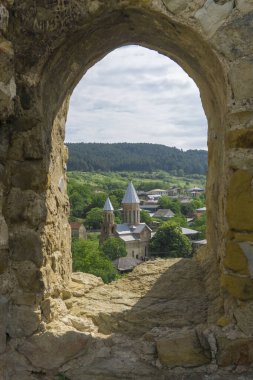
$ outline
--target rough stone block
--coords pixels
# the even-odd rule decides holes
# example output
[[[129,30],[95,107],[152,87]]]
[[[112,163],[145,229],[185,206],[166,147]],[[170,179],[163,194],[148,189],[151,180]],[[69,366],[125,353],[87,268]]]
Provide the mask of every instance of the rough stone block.
[[[196,334],[194,330],[189,330],[185,331],[181,330],[180,331],[174,332],[167,337],[162,338],[157,341],[157,350],[159,359],[162,364],[170,367],[179,366],[185,366],[187,367],[204,365],[210,362],[210,357],[205,353],[203,349],[200,345]]]
[[[9,250],[7,249],[0,249],[0,275],[4,273],[8,266],[9,254]]]
[[[253,86],[253,74],[252,76],[253,68],[253,63],[251,58],[242,58],[241,60],[233,63],[230,70],[229,77],[234,96],[236,101],[246,100],[248,99],[252,99],[253,95],[252,96]]]
[[[164,0],[163,2],[167,9],[171,12],[179,12],[183,10],[187,7],[187,3],[189,3],[185,0]]]
[[[53,331],[33,336],[18,347],[19,352],[25,355],[33,365],[33,366],[45,369],[51,369],[58,368],[72,358],[85,351],[88,347],[90,336],[89,334],[65,330],[67,331]]]
[[[41,295],[37,294],[34,292],[27,292],[19,288],[17,290],[17,287],[11,295],[11,300],[15,305],[19,305],[34,306],[38,304],[41,300]]]
[[[232,169],[249,171],[252,169],[253,165],[253,153],[251,148],[245,149],[247,148],[233,148],[229,150],[228,160],[229,164]]]
[[[253,193],[252,182],[253,176],[250,172],[239,170],[232,175],[229,186],[227,201],[227,217],[228,223],[230,228],[239,231],[245,230],[248,231],[253,230]]]
[[[46,210],[45,203],[43,200],[43,198],[33,191],[29,190],[23,191],[17,188],[13,188],[10,193],[7,204],[7,214],[11,222],[16,223],[22,221],[26,221],[30,226],[34,227],[38,227],[40,223],[44,221],[46,217]]]
[[[41,191],[46,188],[47,182],[47,176],[46,169],[44,166],[43,162],[38,160],[37,162],[32,161],[26,161],[19,163],[13,163],[11,182],[14,187],[17,187],[23,190],[29,190],[31,189],[36,191],[37,190]]]
[[[15,268],[18,281],[19,285],[25,290],[28,291],[32,291],[36,292],[41,291],[43,287],[43,283],[41,278],[41,274],[37,267],[33,262],[25,260],[25,261],[20,262],[13,266]]]
[[[253,298],[253,280],[252,280],[248,277],[243,277],[230,274],[225,274],[224,272],[221,276],[221,286],[225,289],[234,297],[240,300],[246,301],[248,300],[252,300]]]
[[[223,265],[227,268],[235,272],[237,272],[241,274],[249,275],[248,265],[248,261],[238,243],[234,242],[228,242],[227,246],[226,247],[226,254],[223,260]]]
[[[8,127],[4,126],[2,126],[0,130],[0,163],[1,161],[4,165],[6,162],[6,161],[9,145],[9,132]]]
[[[253,334],[253,303],[251,302],[249,303],[244,303],[240,304],[236,310],[234,312],[234,316],[236,320],[238,326],[241,330],[241,331],[247,335],[252,336]]]
[[[251,278],[253,278],[253,242],[247,241],[249,242],[245,241],[244,242],[240,242],[239,244],[242,250],[247,258],[248,262],[248,267],[249,273]]]
[[[8,302],[7,298],[3,297],[0,297],[0,354],[1,354],[5,351],[6,347],[6,336],[7,330],[6,332],[7,326],[7,320],[8,306]]]
[[[16,306],[12,305],[9,310],[7,330],[9,335],[14,338],[30,336],[38,329],[40,321],[40,313],[36,311],[32,308],[28,306]]]
[[[253,5],[252,0],[236,0],[236,7],[240,12],[245,13],[252,11],[253,11]]]
[[[231,12],[233,8],[233,0],[229,1],[222,5],[216,3],[212,0],[207,0],[202,8],[196,12],[195,17],[199,22],[205,32],[210,37],[215,34],[217,30],[225,21]]]
[[[249,129],[236,129],[228,134],[227,138],[228,137],[226,142],[229,147],[234,148],[244,148],[242,149],[252,148],[253,144],[253,131]],[[252,73],[253,71],[253,66],[252,68]]]
[[[9,235],[8,231],[8,227],[3,216],[0,216],[0,249],[7,249],[8,247]]]
[[[1,3],[0,5],[0,30],[4,31],[4,33],[7,29],[9,20],[9,13],[5,6],[4,7]]]
[[[15,233],[10,240],[10,249],[13,261],[24,261],[26,260],[34,262],[39,268],[42,264],[43,260],[42,252],[40,235],[36,232],[32,230],[27,228],[23,228],[23,229]]]
[[[217,339],[218,347],[218,353],[217,357],[218,365],[223,367],[232,366],[248,366],[252,364],[253,360],[253,339],[244,339],[230,340],[225,337],[220,337]]]
[[[66,315],[68,311],[66,306],[64,302],[60,299],[47,298],[47,299],[43,301],[41,306],[43,315],[44,315],[48,322],[52,321],[53,319],[57,319],[62,317]]]

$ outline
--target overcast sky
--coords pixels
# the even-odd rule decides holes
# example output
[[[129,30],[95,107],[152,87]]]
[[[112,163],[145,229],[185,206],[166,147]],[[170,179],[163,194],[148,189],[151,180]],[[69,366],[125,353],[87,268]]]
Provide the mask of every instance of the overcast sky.
[[[109,54],[89,70],[76,87],[71,98],[66,129],[66,142],[141,142],[156,143],[185,149],[207,149],[207,121],[201,103],[198,89],[195,84],[179,66],[166,57],[151,50],[136,46],[128,46],[116,50]]]

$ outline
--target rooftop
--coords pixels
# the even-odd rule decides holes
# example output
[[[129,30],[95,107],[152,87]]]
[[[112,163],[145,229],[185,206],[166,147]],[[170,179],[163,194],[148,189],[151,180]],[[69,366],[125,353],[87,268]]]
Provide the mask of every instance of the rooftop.
[[[123,235],[141,233],[142,231],[145,227],[149,228],[145,223],[141,223],[136,226],[131,226],[127,224],[117,224],[116,227],[116,231],[119,235]]]
[[[194,235],[199,233],[200,232],[192,229],[181,227],[182,233],[185,235]]]
[[[122,204],[133,204],[140,203],[140,201],[137,194],[132,182],[131,181],[128,185],[128,186],[122,201]]]
[[[154,217],[161,218],[171,218],[175,216],[174,212],[169,209],[159,209],[159,210],[155,212]]]
[[[109,196],[106,200],[106,202],[105,202],[103,210],[106,211],[114,211],[114,209],[112,205]]]

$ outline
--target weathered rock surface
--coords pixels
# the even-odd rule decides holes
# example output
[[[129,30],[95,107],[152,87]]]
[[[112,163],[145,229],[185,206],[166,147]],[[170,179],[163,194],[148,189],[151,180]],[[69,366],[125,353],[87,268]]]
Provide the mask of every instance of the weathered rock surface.
[[[173,331],[168,337],[164,337],[157,341],[157,347],[158,357],[161,363],[166,366],[173,367],[179,366],[192,367],[200,366],[206,364],[210,363],[211,356],[209,351],[206,356],[204,350],[201,346],[196,333],[194,330],[185,330],[183,329],[178,331]]]
[[[18,351],[26,356],[35,368],[36,367],[46,369],[52,369],[57,368],[75,356],[83,353],[87,348],[90,336],[86,334],[76,333],[75,331],[71,331],[66,330],[56,331],[49,331],[38,335],[34,335],[25,342],[26,343],[18,345]]]
[[[228,370],[217,370],[217,362],[221,367],[240,366],[243,380],[250,379],[250,371],[245,372],[245,366],[249,366],[251,358],[251,343],[242,330],[237,330],[234,325],[222,328],[214,325],[208,326],[207,295],[203,281],[203,270],[198,261],[187,259],[170,259],[144,263],[139,266],[128,276],[109,285],[103,284],[102,280],[92,275],[81,273],[74,273],[70,285],[65,291],[65,300],[49,298],[42,302],[42,313],[47,319],[47,324],[40,325],[41,330],[26,339],[17,337],[15,341],[7,343],[9,356],[0,357],[0,369],[4,362],[17,370],[2,368],[7,380],[28,379],[58,380],[59,376],[72,380],[121,379],[196,379],[228,379]],[[236,374],[229,373],[229,379],[237,379]],[[19,326],[25,327],[24,321],[17,319]],[[27,320],[28,326],[33,327],[28,315]],[[19,330],[14,326],[15,333]]]
[[[164,326],[169,326],[177,328],[205,323],[207,315],[207,301],[203,283],[201,277],[201,273],[196,263],[191,260],[183,259],[173,259],[169,260],[163,260],[142,264],[136,268],[134,272],[130,274],[125,278],[107,285],[101,286],[101,283],[97,281],[98,285],[89,291],[85,297],[77,297],[82,292],[76,294],[75,286],[73,294],[77,298],[67,300],[66,303],[70,314],[77,316],[91,319],[100,333],[107,334],[114,332],[126,332],[130,335],[139,336],[155,327]],[[82,289],[86,290],[87,286],[92,287],[87,282],[91,277],[87,277]]]

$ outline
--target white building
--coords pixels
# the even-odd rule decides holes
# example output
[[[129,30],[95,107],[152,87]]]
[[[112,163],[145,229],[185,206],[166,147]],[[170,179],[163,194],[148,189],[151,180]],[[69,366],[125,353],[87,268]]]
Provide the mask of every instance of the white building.
[[[151,229],[144,223],[140,223],[140,202],[132,182],[130,182],[124,196],[122,201],[123,211],[123,224],[114,224],[114,210],[109,198],[106,201],[104,207],[104,220],[101,232],[101,242],[105,241],[108,237],[113,236],[117,237],[124,241],[127,252],[127,257],[138,260],[143,260],[149,256],[148,248],[151,237]]]

